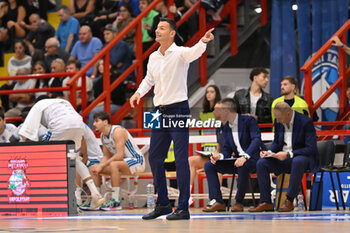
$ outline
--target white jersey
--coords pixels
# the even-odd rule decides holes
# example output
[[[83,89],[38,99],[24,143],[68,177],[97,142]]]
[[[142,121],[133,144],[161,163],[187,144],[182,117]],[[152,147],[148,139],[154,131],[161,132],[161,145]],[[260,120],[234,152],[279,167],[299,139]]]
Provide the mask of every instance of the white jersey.
[[[132,137],[128,131],[126,131],[128,136],[128,138],[125,142],[124,158],[137,158],[140,156],[144,157],[134,141]],[[109,152],[113,155],[117,153],[116,148],[116,146],[113,137],[114,132],[116,128],[121,128],[125,129],[121,126],[117,125],[112,125],[111,128],[110,133],[107,137],[105,134],[102,134],[101,138],[103,143],[107,148]]]
[[[16,126],[12,124],[6,124],[8,123],[4,124],[4,131],[0,136],[0,143],[9,143],[10,141],[11,136],[15,135],[16,134],[17,128]]]
[[[40,125],[38,133],[38,138],[40,139],[45,135],[46,135],[48,131],[47,127],[46,129],[43,125]],[[18,126],[14,135],[15,138],[21,142],[24,142],[23,138],[19,136],[19,132],[23,125],[23,123]]]
[[[88,159],[92,160],[96,160],[100,161],[102,159],[103,155],[103,153],[97,139],[91,129],[90,129],[86,124],[84,128],[84,132],[83,136],[87,146],[87,149]]]
[[[82,122],[82,118],[75,110],[69,102],[66,103],[62,102],[60,103],[54,103],[49,106],[45,108],[42,115],[41,124],[49,129],[62,129],[81,128],[83,127]]]

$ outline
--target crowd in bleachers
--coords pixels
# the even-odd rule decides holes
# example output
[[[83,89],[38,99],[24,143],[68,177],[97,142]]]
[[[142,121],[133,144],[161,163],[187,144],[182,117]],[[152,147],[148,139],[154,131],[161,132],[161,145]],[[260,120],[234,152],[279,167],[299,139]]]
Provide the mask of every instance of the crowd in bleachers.
[[[14,56],[10,58],[8,64],[4,64],[8,71],[9,76],[28,74],[37,74],[67,72],[71,65],[75,64],[75,71],[87,64],[94,56],[150,4],[151,0],[127,0],[117,1],[105,0],[101,1],[89,0],[70,0],[69,6],[60,6],[60,1],[26,0],[0,0],[0,38],[1,56],[6,52],[15,52]],[[131,65],[134,58],[135,45],[135,29],[132,29],[124,38],[113,47],[110,53],[111,71],[111,81],[113,81]],[[161,1],[147,16],[142,19],[142,34],[143,50],[145,51],[155,42],[155,30],[160,18],[168,15],[168,9],[166,1]],[[26,98],[15,98],[5,95],[1,95],[2,109],[6,116],[20,116],[24,106],[31,105],[36,97],[42,94],[69,98],[69,95],[63,92],[56,92],[50,93],[38,92],[25,94]],[[19,85],[20,81],[8,81],[5,85],[1,86],[1,90],[24,89],[52,87],[65,87],[70,77],[55,77],[50,79],[29,80]],[[98,68],[102,60],[87,71],[87,82],[88,100],[90,101],[97,97],[102,91],[102,70]],[[118,109],[125,101],[125,85],[133,89],[135,81],[135,74],[131,73],[118,89],[118,94],[112,94],[112,113]],[[191,19],[180,27],[176,41],[177,45],[183,45],[197,26],[196,20]],[[169,9],[175,16],[177,21],[194,2],[187,0],[178,0]],[[49,9],[56,10],[60,22],[57,29],[47,21],[47,13]],[[146,72],[147,59],[144,63],[144,72]],[[76,59],[74,63],[69,62]]]
[[[16,54],[9,61],[7,65],[9,76],[52,73],[77,72],[84,66],[111,41],[139,14],[149,6],[151,0],[124,0],[120,1],[104,0],[100,1],[88,0],[71,0],[69,6],[61,6],[56,10],[60,21],[57,30],[44,19],[48,18],[43,13],[43,1],[0,0],[0,43]],[[259,132],[256,123],[272,123],[275,117],[274,108],[284,113],[295,114],[294,110],[310,117],[306,102],[298,96],[298,84],[295,78],[288,76],[283,78],[281,84],[281,97],[274,100],[272,96],[262,90],[268,85],[268,71],[263,68],[254,68],[250,74],[251,86],[247,89],[238,90],[233,98],[219,103],[220,93],[218,88],[214,86],[209,87],[205,97],[207,106],[201,115],[202,120],[215,117],[220,120],[220,117],[214,115],[215,105],[231,104],[233,111],[228,112],[222,117],[228,121],[228,113],[234,120],[236,112],[245,116],[241,119],[248,119],[255,123],[243,127],[252,127],[253,131]],[[5,124],[4,117],[24,116],[36,99],[43,94],[53,97],[59,97],[70,100],[69,91],[57,91],[59,92],[16,93],[1,96],[2,106],[0,117],[0,142],[8,142],[19,140],[18,131],[14,125]],[[167,17],[170,10],[177,21],[193,3],[189,0],[175,1],[175,5],[168,8],[165,1],[160,2],[147,16],[142,19],[142,40],[144,52],[155,42],[155,30],[162,17]],[[132,30],[110,50],[110,82],[114,82],[133,62],[135,48],[135,30]],[[58,76],[47,79],[19,79],[15,81],[9,81],[1,87],[1,90],[18,90],[51,87],[67,87],[71,77]],[[86,78],[86,87],[89,103],[97,98],[103,91],[103,79],[104,67],[103,60],[100,60],[86,72],[86,77],[82,77],[78,81],[78,86],[82,84],[82,79]],[[117,111],[126,100],[125,85],[129,82],[135,82],[135,77],[133,73],[124,82],[111,93],[111,113]],[[191,157],[190,161],[191,173],[191,185],[193,185],[196,169],[204,167],[210,178],[210,167],[215,167],[215,162],[211,163],[208,158]],[[188,30],[196,27],[196,22],[191,20],[180,28],[174,42],[181,46],[191,35],[196,30]],[[97,125],[106,136],[110,131],[111,127],[108,119],[108,128],[98,125],[99,121],[103,122],[104,118],[94,120],[94,114],[103,111],[104,106],[100,103],[88,116],[88,126],[93,129]],[[210,194],[211,201],[207,207],[206,212],[221,211],[226,209],[221,196]],[[239,212],[243,211],[243,202],[244,193],[236,198],[236,204],[232,211]],[[202,149],[216,153],[215,145],[205,144]],[[245,153],[239,161],[243,160],[248,161],[251,156],[259,157],[258,152],[249,155]],[[212,9],[208,11],[214,20],[220,20],[219,14]],[[255,212],[271,210],[269,206],[251,210]],[[81,95],[77,93],[77,105],[82,104]],[[47,3],[54,5],[55,2],[45,1],[45,11],[50,7]],[[239,146],[236,151],[230,151],[229,156],[243,149]],[[107,206],[104,210],[112,210],[118,207]],[[113,197],[120,207],[119,196]],[[224,171],[215,168],[211,174]],[[214,187],[219,189],[216,184],[212,185],[208,179],[210,188]],[[146,73],[147,59],[144,63]],[[288,207],[287,211],[292,211],[292,207]],[[119,186],[114,193],[119,193]],[[242,185],[240,190],[246,190]],[[210,94],[210,87],[214,94]],[[291,196],[291,203],[295,196]]]

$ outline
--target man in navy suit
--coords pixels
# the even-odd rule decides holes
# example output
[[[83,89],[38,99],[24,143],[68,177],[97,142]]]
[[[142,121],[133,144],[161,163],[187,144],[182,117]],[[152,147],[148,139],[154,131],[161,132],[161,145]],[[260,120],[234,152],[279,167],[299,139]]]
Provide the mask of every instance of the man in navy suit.
[[[274,211],[274,207],[271,201],[270,186],[270,173],[280,174],[283,173],[290,173],[290,180],[285,203],[279,209],[280,212],[288,212],[294,210],[293,201],[299,191],[299,187],[305,170],[309,169],[314,173],[320,168],[320,160],[317,145],[316,134],[312,120],[308,117],[291,109],[289,105],[284,102],[280,102],[275,106],[274,113],[276,118],[275,125],[275,131],[274,140],[269,151],[262,151],[260,154],[261,159],[257,162],[257,171],[260,190],[260,204],[255,208],[249,209],[250,212]]]
[[[209,192],[209,197],[213,203],[210,208],[203,209],[204,212],[225,211],[226,207],[223,201],[217,173],[233,174],[238,173],[236,200],[235,204],[230,211],[235,212],[239,212],[243,211],[243,204],[242,204],[248,184],[249,172],[255,170],[257,160],[259,159],[259,151],[261,143],[261,137],[257,122],[253,117],[237,114],[237,106],[234,100],[229,98],[227,98],[215,104],[214,113],[221,110],[222,122],[224,125],[223,133],[224,139],[224,147],[221,153],[215,152],[209,161],[205,165],[205,170],[208,182]],[[235,161],[223,160],[233,157],[237,159]]]

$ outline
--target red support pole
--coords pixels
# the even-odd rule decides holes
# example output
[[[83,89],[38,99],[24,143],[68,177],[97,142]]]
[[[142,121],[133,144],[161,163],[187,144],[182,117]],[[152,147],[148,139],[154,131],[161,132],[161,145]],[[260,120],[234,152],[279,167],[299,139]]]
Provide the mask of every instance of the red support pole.
[[[311,116],[313,115],[314,111],[312,103],[312,73],[311,69],[307,69],[309,70],[305,71],[304,77],[305,87],[305,100],[309,107],[310,115]]]
[[[266,19],[268,18],[267,15],[267,0],[260,0],[260,4],[262,11],[260,17],[261,17],[260,19],[261,23],[260,21],[261,26],[266,25],[268,20]]]
[[[169,9],[171,6],[175,6],[174,1],[175,0],[168,0],[167,3],[168,17],[169,18],[173,20],[174,20],[174,15],[172,12],[171,13]]]
[[[207,52],[205,51],[200,58],[199,63],[200,61],[200,82],[201,86],[205,86],[207,83]],[[206,14],[205,9],[201,7],[199,10],[199,27],[200,35],[202,36],[205,34],[206,30]]]
[[[237,33],[237,4],[236,0],[234,0],[232,3],[232,5],[230,17],[230,21],[231,45],[231,55],[235,55],[238,51]]]
[[[107,92],[108,93],[105,98],[104,101],[104,111],[110,114],[111,114],[111,107],[110,109],[111,103],[110,95],[111,91],[110,80],[110,57],[108,52],[104,57],[104,61],[103,65],[104,69],[103,74],[103,90]]]
[[[71,86],[69,86],[70,88],[70,102],[72,105],[75,110],[77,106],[76,101],[76,97],[77,87],[76,82],[73,82]],[[84,74],[85,76],[85,73]]]
[[[347,85],[346,66],[346,55],[343,49],[339,48],[339,52],[338,54],[339,58],[338,71],[339,75],[339,79],[341,79],[341,84],[339,90],[339,111],[338,115],[342,115],[344,112],[347,105],[347,98],[346,93]],[[346,34],[343,34],[340,39],[341,39],[344,44],[346,44]]]
[[[135,39],[136,53],[135,51],[136,60],[139,61],[138,68],[137,66],[136,73],[136,86],[138,87],[142,81],[143,77],[143,62],[142,58],[143,54],[142,33],[142,26],[140,21],[137,25],[135,35]],[[137,122],[137,127],[142,129],[143,125],[143,98],[141,98],[139,105],[136,106],[137,112],[136,118]],[[142,136],[144,132],[140,132],[139,131],[138,136]]]
[[[82,111],[86,108],[87,104],[87,98],[86,81],[86,77],[87,79],[85,72],[81,78],[82,82],[81,80],[81,98],[82,102],[81,103],[81,107]],[[86,117],[83,117],[83,118],[86,123]]]

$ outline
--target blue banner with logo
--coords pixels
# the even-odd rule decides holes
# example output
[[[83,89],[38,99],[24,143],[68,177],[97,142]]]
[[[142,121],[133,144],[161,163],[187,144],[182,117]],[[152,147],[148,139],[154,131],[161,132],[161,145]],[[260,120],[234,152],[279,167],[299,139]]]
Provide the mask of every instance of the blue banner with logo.
[[[339,188],[336,175],[334,172],[333,175],[332,173],[334,182],[336,195],[335,195],[331,185],[331,182],[329,173],[324,173],[323,182],[323,189],[322,206],[325,207],[334,207],[336,206],[335,201],[335,197],[337,197],[338,205],[342,207],[342,202],[341,200]],[[350,204],[350,199],[349,195],[350,191],[350,173],[340,173],[340,178],[343,194],[343,198],[346,206],[348,207]],[[317,173],[315,180],[320,180],[320,173]]]
[[[300,67],[331,38],[334,33],[346,22],[348,13],[347,14],[348,0],[297,0],[298,9],[297,12],[297,22],[299,54]],[[315,103],[322,95],[338,78],[338,48],[332,47],[314,66],[312,70],[313,100]],[[335,120],[337,116],[339,103],[338,92],[335,92],[322,104],[320,109],[317,110],[318,115],[322,121],[331,121]],[[302,72],[301,75],[301,94],[304,95],[304,77]]]
[[[276,97],[280,96],[280,83],[282,78],[287,75],[296,76],[296,59],[295,36],[294,18],[293,13],[291,0],[272,0],[272,14],[271,37],[271,45],[270,66],[271,72],[270,77],[270,92],[272,96]]]
[[[329,40],[336,31],[345,23],[348,18],[348,0],[296,0],[297,9],[296,14],[297,28],[294,23],[295,18],[292,8],[293,0],[272,0],[271,55],[270,61],[271,67],[271,77],[270,86],[271,94],[275,97],[280,96],[280,81],[284,76],[289,75],[296,77],[297,71],[295,39],[295,33],[298,39],[297,43],[300,67],[316,52],[320,49],[325,42]],[[314,66],[312,71],[313,95],[313,101],[316,102],[320,97],[338,78],[338,48],[332,47]],[[318,111],[319,120],[335,120],[338,112],[338,93],[333,93],[321,107]],[[301,95],[304,95],[304,77],[302,72],[300,71]]]

